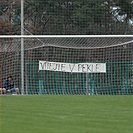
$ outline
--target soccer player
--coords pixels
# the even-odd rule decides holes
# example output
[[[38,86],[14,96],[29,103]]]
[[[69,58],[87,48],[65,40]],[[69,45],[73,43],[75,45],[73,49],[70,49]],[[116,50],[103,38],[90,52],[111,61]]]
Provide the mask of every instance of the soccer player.
[[[6,92],[12,93],[11,94],[15,92],[17,94],[19,94],[19,89],[14,87],[14,81],[12,77],[13,76],[11,76],[7,77],[8,78],[4,81],[3,88],[7,89],[6,90]]]

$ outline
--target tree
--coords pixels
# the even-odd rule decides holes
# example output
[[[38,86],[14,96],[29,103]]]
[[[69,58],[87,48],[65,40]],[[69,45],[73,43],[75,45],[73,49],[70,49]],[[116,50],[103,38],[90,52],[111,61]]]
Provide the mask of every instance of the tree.
[[[125,23],[128,27],[129,25],[128,29],[130,26],[130,32],[131,30],[130,34],[133,30],[131,29],[133,26],[133,1],[131,0],[112,0],[110,3],[111,10],[112,16],[116,22]],[[108,2],[107,4],[109,4]]]
[[[116,1],[108,0],[109,1],[101,0],[82,0],[84,1],[79,0],[75,0],[71,1],[67,0],[54,0],[56,1],[50,0],[44,0],[46,1],[38,0],[33,0],[29,1],[31,2],[33,6],[34,7],[29,9],[32,10],[37,10],[31,15],[32,17],[32,24],[28,23],[35,27],[30,28],[28,29],[32,29],[31,33],[38,34],[130,34],[131,32],[127,24],[131,17],[131,8],[129,8],[129,10],[126,9],[126,7],[131,7],[131,2],[127,1],[123,2],[123,0]],[[119,10],[119,15],[116,16],[117,13],[112,13],[111,8],[112,8],[119,5],[118,4],[121,6]],[[128,15],[129,16],[125,18],[123,22],[121,21],[124,16],[126,16],[127,13]],[[115,11],[116,12],[114,9],[113,12]]]
[[[131,0],[99,0],[64,0],[25,0],[24,7],[24,14],[25,20],[24,18],[25,28],[25,34],[131,34],[131,30],[128,25],[129,21],[132,22],[132,7]],[[20,21],[21,17],[20,10],[21,6],[20,5],[20,1],[12,0],[12,2],[8,2],[7,6],[5,6],[9,9],[3,12],[2,15],[8,14],[10,17],[9,21],[12,23],[12,33],[15,34],[20,34]]]

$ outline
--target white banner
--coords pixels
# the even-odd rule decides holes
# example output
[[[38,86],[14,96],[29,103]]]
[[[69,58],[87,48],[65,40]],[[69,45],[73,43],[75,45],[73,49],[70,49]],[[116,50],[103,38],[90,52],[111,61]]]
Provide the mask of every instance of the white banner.
[[[69,63],[55,62],[43,61],[39,61],[39,70],[43,70],[58,71],[64,72],[79,73],[106,73],[106,63]]]

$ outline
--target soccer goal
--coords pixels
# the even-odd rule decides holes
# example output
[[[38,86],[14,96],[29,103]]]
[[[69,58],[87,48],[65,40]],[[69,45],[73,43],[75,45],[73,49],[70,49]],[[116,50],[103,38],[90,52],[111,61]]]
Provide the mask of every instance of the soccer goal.
[[[0,75],[1,83],[7,76],[12,75],[15,82],[15,86],[20,89],[21,94],[38,94],[73,95],[129,95],[133,94],[133,40],[131,35],[127,36],[100,35],[84,36],[77,35],[67,36],[68,35],[60,36],[28,36],[0,36]],[[23,48],[22,45],[22,37],[23,39]]]

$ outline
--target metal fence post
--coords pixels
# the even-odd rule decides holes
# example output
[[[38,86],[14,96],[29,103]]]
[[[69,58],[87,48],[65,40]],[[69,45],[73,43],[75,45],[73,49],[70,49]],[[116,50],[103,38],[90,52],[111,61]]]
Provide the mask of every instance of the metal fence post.
[[[25,38],[21,37],[21,93],[23,96],[24,92],[24,39]],[[21,36],[24,35],[24,0],[21,0]]]

